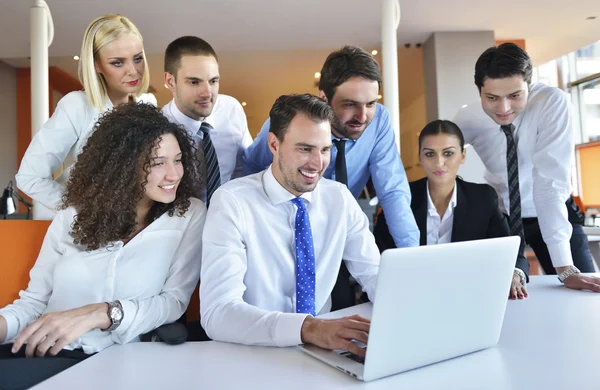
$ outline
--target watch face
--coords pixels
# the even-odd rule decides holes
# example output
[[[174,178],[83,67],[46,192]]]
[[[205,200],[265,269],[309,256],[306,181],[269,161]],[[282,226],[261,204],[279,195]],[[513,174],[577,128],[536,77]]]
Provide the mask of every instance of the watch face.
[[[122,311],[117,307],[112,307],[110,313],[110,317],[115,321],[120,321],[122,318]]]

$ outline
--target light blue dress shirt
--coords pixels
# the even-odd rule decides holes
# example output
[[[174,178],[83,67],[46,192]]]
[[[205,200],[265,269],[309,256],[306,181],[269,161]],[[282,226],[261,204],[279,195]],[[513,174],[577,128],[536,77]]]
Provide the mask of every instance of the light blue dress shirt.
[[[420,233],[410,207],[411,196],[405,171],[401,161],[387,109],[382,104],[377,104],[375,116],[358,140],[348,140],[346,144],[346,159],[349,189],[355,198],[359,196],[371,176],[379,200],[385,213],[390,232],[397,247],[408,247],[419,246]],[[267,139],[271,120],[268,119],[252,144],[245,151],[243,157],[243,174],[248,175],[262,171],[272,163],[272,154],[268,147]],[[335,164],[331,163],[324,172],[324,177],[335,180]],[[334,145],[331,150],[331,162],[335,161],[338,151]]]

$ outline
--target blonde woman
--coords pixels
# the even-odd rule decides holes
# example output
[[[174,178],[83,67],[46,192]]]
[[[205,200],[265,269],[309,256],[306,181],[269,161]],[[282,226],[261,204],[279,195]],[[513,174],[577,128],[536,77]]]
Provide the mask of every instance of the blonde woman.
[[[149,72],[146,62],[141,34],[132,22],[124,16],[113,14],[108,14],[94,20],[85,31],[81,50],[79,68],[79,78],[84,87],[83,91],[70,92],[60,100],[53,115],[42,127],[32,140],[24,156],[16,177],[18,188],[35,200],[55,213],[60,202],[65,183],[70,173],[70,166],[55,180],[53,176],[63,165],[68,155],[72,154],[75,158],[80,153],[100,114],[120,104],[140,101],[156,105],[156,98],[151,94],[146,94],[149,83]]]

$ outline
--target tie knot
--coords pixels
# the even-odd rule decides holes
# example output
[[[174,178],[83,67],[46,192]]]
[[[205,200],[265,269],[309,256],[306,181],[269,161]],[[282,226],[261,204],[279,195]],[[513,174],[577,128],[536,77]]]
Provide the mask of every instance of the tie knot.
[[[512,135],[515,127],[512,123],[508,125],[502,125],[501,128],[506,135]]]
[[[343,151],[345,150],[346,140],[344,139],[334,139],[331,141],[335,144],[338,151]]]
[[[207,134],[213,129],[212,125],[211,125],[207,122],[202,122],[201,126],[200,127],[199,132],[201,132],[205,134]]]
[[[305,209],[305,207],[304,198],[300,197],[295,197],[297,198],[294,198],[290,201],[293,203],[299,208],[297,209]]]

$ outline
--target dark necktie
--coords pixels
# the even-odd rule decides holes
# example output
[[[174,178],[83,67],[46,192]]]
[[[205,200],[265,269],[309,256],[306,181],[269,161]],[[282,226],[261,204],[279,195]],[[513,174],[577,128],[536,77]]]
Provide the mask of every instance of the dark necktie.
[[[521,217],[521,203],[519,182],[518,169],[518,160],[516,143],[514,142],[513,132],[515,128],[513,124],[500,126],[506,136],[507,142],[507,153],[506,153],[509,200],[510,205],[509,210],[509,216],[508,221],[511,235],[517,235],[521,237],[521,250],[524,244],[523,239],[524,235],[523,230],[523,225]]]
[[[203,132],[203,147],[204,159],[206,167],[206,202],[207,208],[213,194],[221,184],[220,170],[216,153],[210,135],[210,131],[214,129],[208,122],[202,122],[199,132]]]
[[[344,184],[348,186],[347,170],[346,163],[345,152],[346,140],[342,139],[334,139],[333,142],[336,146],[337,150],[337,154],[335,164],[335,173],[336,181]]]
[[[315,316],[315,275],[316,273],[313,240],[309,216],[303,198],[299,197],[291,200],[297,207],[295,222],[296,275],[296,313],[308,313]]]

